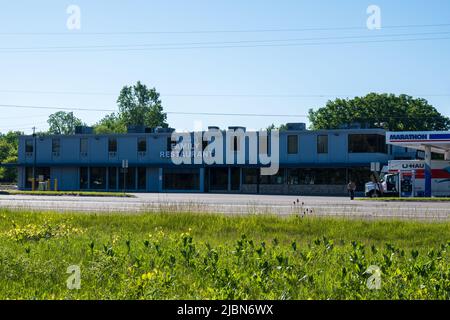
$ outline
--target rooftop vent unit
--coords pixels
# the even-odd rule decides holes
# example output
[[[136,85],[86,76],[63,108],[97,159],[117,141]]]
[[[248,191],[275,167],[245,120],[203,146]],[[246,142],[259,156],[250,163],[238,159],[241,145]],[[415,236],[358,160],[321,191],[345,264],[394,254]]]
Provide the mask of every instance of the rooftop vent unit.
[[[306,124],[304,123],[287,123],[286,126],[287,130],[290,131],[302,131],[306,130]]]
[[[234,131],[239,130],[243,130],[244,132],[246,131],[246,127],[238,126],[230,126],[229,125],[228,130],[232,130]]]
[[[85,126],[76,126],[75,129],[75,134],[92,134],[94,133],[94,129],[93,127]]]
[[[171,133],[175,131],[175,129],[174,128],[170,128],[156,127],[155,129],[155,133]]]
[[[129,125],[131,126],[127,126],[127,133],[145,133],[145,126],[143,125]]]

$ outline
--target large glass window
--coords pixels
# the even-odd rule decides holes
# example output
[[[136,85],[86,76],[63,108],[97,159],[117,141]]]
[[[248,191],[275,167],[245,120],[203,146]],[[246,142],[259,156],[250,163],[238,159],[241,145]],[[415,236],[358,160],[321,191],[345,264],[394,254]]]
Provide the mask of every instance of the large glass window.
[[[132,167],[129,168],[120,170],[119,185],[119,189],[122,190],[124,185],[124,176],[125,174],[125,178],[126,188],[128,190],[135,190],[136,188],[136,168]]]
[[[108,141],[108,152],[117,152],[117,139],[115,138],[109,138]]]
[[[52,153],[57,154],[61,153],[60,152],[60,139],[58,138],[54,138],[56,139],[52,139]]]
[[[200,180],[199,169],[181,169],[175,168],[171,169],[167,168],[168,169],[164,169],[163,180],[163,185],[165,190],[199,190],[200,186]]]
[[[85,155],[87,155],[88,151],[88,138],[81,138],[80,141],[80,154]]]
[[[258,176],[260,169],[243,169],[243,184],[257,184],[258,180]]]
[[[231,190],[235,191],[240,190],[240,186],[241,174],[240,168],[231,168]]]
[[[297,154],[298,152],[298,135],[288,135],[287,140],[287,144],[288,154]]]
[[[328,152],[328,135],[318,135],[317,138],[317,153],[320,154],[327,154]]]
[[[147,142],[145,137],[140,137],[142,138],[138,138],[137,145],[138,152],[146,152],[147,150]]]
[[[341,185],[346,184],[347,176],[347,170],[344,168],[321,168],[319,169],[288,169],[287,178],[287,183],[293,185],[309,185],[313,184],[318,185]]]
[[[284,176],[284,169],[282,169],[280,168],[277,173],[278,174],[272,175],[262,175],[260,176],[260,180],[261,184],[284,184],[285,179]]]
[[[43,182],[48,180],[51,178],[50,173],[50,168],[48,167],[37,167],[35,170],[35,188],[37,188],[38,182],[41,181]],[[25,188],[27,188],[31,189],[32,187],[33,172],[33,168],[31,167],[27,167],[26,169],[25,176],[26,174],[25,180],[26,178],[25,184]]]
[[[88,189],[89,185],[88,176],[88,168],[86,167],[81,167],[80,170],[80,189],[83,190]]]
[[[384,135],[374,134],[350,134],[348,137],[348,153],[387,153],[386,139]]]
[[[210,173],[210,189],[213,190],[227,190],[228,188],[228,168],[211,168]]]
[[[117,190],[117,172],[118,168],[116,167],[110,167],[108,170],[108,180],[109,190]]]
[[[138,168],[138,189],[141,190],[146,190],[146,181],[147,183],[146,176],[146,168]]]
[[[25,148],[25,152],[28,153],[33,153],[34,147],[33,139],[26,139]]]
[[[102,167],[91,167],[90,170],[90,189],[97,190],[105,190],[106,188],[106,168]]]

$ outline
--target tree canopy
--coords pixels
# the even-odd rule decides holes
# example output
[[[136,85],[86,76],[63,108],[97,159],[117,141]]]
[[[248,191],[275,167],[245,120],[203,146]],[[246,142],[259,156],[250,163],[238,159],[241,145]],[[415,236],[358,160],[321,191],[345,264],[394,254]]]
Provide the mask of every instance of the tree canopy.
[[[50,115],[47,121],[49,125],[48,133],[53,134],[75,134],[75,127],[78,126],[84,125],[81,119],[74,116],[73,112],[59,111]]]
[[[311,129],[335,129],[348,127],[356,123],[360,124],[364,128],[383,128],[392,131],[411,131],[448,130],[450,127],[450,119],[439,113],[427,100],[420,98],[416,98],[406,95],[383,94],[371,93],[363,97],[357,97],[353,99],[337,99],[333,101],[328,101],[325,107],[320,108],[316,110],[309,110],[309,120],[311,124]]]
[[[127,129],[125,123],[118,114],[114,113],[112,113],[107,115],[94,125],[96,135],[97,134],[122,133],[126,133]]]
[[[150,89],[139,81],[133,86],[124,86],[121,91],[117,101],[119,109],[119,116],[124,122],[125,126],[132,125],[144,125],[148,127],[168,127],[167,121],[167,114],[163,112],[163,108],[160,99],[160,95],[155,88]]]
[[[11,131],[6,134],[0,134],[0,163],[16,163],[18,156],[18,137],[24,133],[17,131]],[[17,178],[17,168],[10,168],[0,167],[0,181],[15,181]]]

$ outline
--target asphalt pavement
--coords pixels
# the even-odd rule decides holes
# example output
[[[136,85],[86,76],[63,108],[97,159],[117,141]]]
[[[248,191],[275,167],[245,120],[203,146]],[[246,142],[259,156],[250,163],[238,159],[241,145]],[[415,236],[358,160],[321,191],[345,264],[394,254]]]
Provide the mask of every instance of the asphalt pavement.
[[[52,210],[64,212],[70,211],[85,212],[118,212],[131,214],[145,212],[203,212],[233,214],[265,214],[311,216],[326,216],[349,217],[372,219],[381,218],[387,219],[392,218],[423,220],[448,220],[450,216],[450,202],[384,202],[361,200],[352,201],[345,197],[326,197],[267,195],[177,193],[139,193],[130,198],[108,197],[41,196],[17,195],[0,195],[0,207],[9,208],[23,208],[33,210]]]

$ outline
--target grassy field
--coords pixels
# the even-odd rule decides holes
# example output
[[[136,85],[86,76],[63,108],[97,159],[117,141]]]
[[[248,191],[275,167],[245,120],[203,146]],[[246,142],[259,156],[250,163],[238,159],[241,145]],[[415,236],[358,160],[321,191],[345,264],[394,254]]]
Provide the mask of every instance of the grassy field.
[[[33,191],[11,190],[0,191],[0,194],[9,195],[25,195],[48,196],[75,196],[96,197],[133,197],[133,195],[125,193],[117,192],[105,192],[71,191]]]
[[[450,299],[450,222],[433,223],[398,221],[368,221],[320,218],[280,217],[263,215],[239,216],[180,214],[141,214],[137,215],[103,214],[66,214],[0,210],[0,299]],[[79,265],[81,273],[80,289],[69,290],[66,283],[69,276],[66,269],[72,265]],[[379,290],[369,288],[366,282],[379,276],[381,280]],[[379,273],[366,271],[373,265],[380,268]]]

